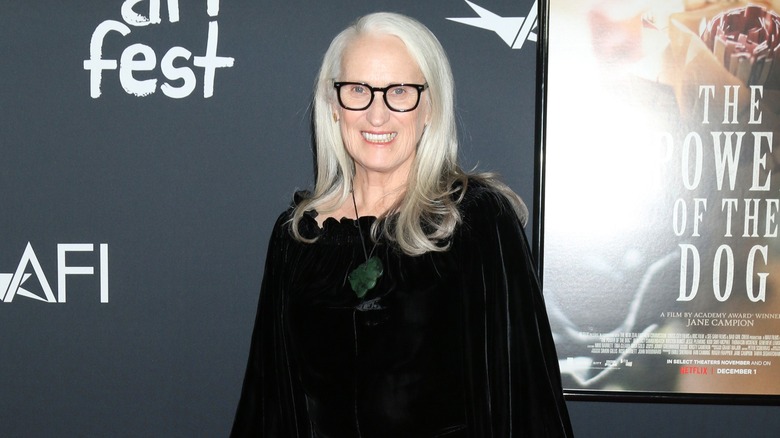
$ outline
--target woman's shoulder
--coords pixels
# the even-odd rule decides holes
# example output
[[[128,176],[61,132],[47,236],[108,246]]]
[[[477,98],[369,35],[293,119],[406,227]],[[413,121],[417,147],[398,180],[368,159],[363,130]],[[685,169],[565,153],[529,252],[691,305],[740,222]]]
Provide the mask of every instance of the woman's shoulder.
[[[523,224],[527,221],[528,211],[522,200],[507,186],[492,178],[485,178],[477,176],[470,176],[460,188],[460,195],[459,210],[464,220],[469,220],[475,216],[488,218],[503,215],[507,215],[518,220]]]
[[[498,186],[482,180],[469,181],[464,190],[461,201],[458,206],[461,217],[460,225],[455,236],[455,241],[459,241],[463,247],[478,250],[492,248],[491,242],[495,243],[497,239],[508,242],[517,242],[525,240],[525,225],[528,214],[527,209],[520,198],[506,186]]]
[[[296,208],[302,201],[308,197],[309,192],[305,191],[295,191],[289,203],[278,215],[274,225],[274,231],[278,233],[282,232],[289,233],[289,228],[291,224]]]
[[[276,228],[283,226],[292,220],[294,214],[295,208],[299,205],[301,201],[305,199],[307,195],[307,191],[296,191],[293,195],[292,199],[290,199],[288,204],[278,215],[276,222]]]

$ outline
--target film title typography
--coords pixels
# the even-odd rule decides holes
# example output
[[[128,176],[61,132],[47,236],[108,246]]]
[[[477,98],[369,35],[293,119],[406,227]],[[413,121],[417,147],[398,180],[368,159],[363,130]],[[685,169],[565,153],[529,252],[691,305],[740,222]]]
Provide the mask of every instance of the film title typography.
[[[679,239],[680,269],[679,302],[696,300],[706,281],[711,284],[713,297],[723,303],[737,294],[743,294],[753,303],[766,301],[771,249],[770,241],[778,236],[779,187],[773,187],[773,131],[765,127],[762,102],[764,91],[763,86],[701,85],[698,90],[698,102],[701,115],[700,126],[686,134],[679,148],[674,150],[673,137],[667,133],[660,134],[662,146],[668,151],[680,151],[682,194],[689,194],[676,199],[671,214],[671,228]]]

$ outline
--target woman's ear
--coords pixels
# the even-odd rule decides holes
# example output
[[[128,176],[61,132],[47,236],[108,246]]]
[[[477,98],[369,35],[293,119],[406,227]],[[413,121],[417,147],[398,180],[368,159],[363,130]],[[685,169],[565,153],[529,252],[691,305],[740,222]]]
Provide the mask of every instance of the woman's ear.
[[[332,115],[334,123],[335,123],[339,122],[340,118],[340,113],[339,108],[337,105],[331,104]]]

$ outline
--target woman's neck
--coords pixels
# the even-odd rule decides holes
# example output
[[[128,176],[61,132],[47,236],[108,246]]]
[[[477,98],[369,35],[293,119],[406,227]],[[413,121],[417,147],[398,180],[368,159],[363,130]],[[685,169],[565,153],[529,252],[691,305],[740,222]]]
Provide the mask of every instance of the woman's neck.
[[[334,218],[338,220],[342,218],[355,218],[368,216],[380,217],[389,212],[405,194],[407,188],[406,179],[400,180],[392,178],[385,178],[381,175],[368,176],[362,172],[357,172],[352,181],[354,202],[351,195],[339,207],[318,215],[316,219],[321,228],[327,218]]]
[[[358,172],[353,179],[353,189],[354,199],[359,216],[372,216],[379,217],[386,213],[395,206],[398,201],[402,198],[406,190],[406,179],[400,181],[396,178],[383,178],[379,176],[368,177]],[[348,200],[352,205],[352,199]]]

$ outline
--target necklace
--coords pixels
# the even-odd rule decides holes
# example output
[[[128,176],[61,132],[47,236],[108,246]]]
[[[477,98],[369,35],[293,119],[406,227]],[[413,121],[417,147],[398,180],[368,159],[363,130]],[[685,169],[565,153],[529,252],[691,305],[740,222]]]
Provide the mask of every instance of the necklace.
[[[360,218],[357,209],[354,192],[352,190],[352,197],[358,229],[364,254],[366,260],[349,273],[348,279],[353,290],[356,294],[358,298],[363,298],[367,292],[375,286],[379,277],[383,275],[383,268],[382,263],[378,256],[373,254],[378,244],[378,240],[374,245],[370,253],[367,250],[359,220]]]

